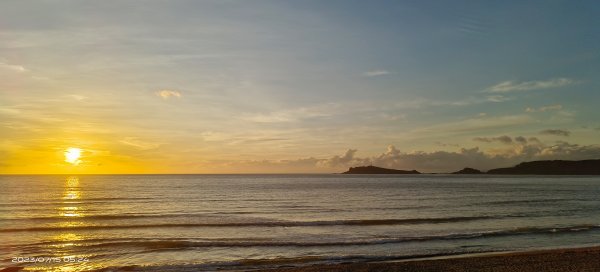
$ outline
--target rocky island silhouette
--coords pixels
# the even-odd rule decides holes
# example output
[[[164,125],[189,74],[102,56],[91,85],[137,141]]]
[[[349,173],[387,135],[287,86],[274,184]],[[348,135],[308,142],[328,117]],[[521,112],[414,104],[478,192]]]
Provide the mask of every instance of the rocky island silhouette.
[[[508,175],[600,175],[600,159],[594,160],[582,160],[578,161],[556,160],[551,160],[524,162],[512,167],[491,169],[485,172],[472,168],[467,167],[459,171],[449,173],[451,174],[485,174]],[[401,170],[384,168],[370,165],[372,166],[366,166],[350,167],[348,171],[341,174],[422,174],[416,170]]]

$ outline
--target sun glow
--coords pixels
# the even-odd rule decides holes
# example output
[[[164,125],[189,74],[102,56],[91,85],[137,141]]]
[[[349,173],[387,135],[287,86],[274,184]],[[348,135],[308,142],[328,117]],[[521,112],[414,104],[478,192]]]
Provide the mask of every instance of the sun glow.
[[[81,161],[80,159],[81,155],[81,150],[80,148],[76,148],[70,147],[64,153],[65,158],[65,162],[66,162],[70,163],[74,165],[78,165]]]

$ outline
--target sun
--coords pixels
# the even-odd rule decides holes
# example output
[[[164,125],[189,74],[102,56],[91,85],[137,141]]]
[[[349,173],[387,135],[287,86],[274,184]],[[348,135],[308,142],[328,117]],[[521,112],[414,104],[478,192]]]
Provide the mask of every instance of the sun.
[[[65,161],[74,165],[78,165],[81,161],[80,159],[81,155],[81,150],[82,149],[78,148],[71,147],[64,151]]]

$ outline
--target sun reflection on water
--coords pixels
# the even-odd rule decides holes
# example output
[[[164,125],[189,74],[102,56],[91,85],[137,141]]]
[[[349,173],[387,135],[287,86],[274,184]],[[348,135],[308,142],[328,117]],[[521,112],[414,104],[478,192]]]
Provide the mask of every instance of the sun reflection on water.
[[[65,248],[77,245],[76,241],[84,240],[85,236],[79,234],[71,233],[60,233],[62,234],[55,235],[50,238],[53,242],[54,241],[62,242],[57,244],[53,245],[53,247],[58,248]]]
[[[70,177],[66,179],[65,186],[65,191],[62,198],[64,204],[70,204],[69,206],[59,207],[59,215],[62,217],[79,217],[83,216],[81,212],[79,207],[74,205],[78,203],[75,200],[81,199],[81,194],[79,181],[79,177]]]
[[[92,255],[82,252],[81,248],[86,244],[86,240],[91,238],[88,234],[79,233],[69,229],[78,226],[85,226],[84,217],[83,196],[80,185],[80,178],[73,176],[65,179],[64,186],[64,190],[61,198],[62,206],[57,208],[58,214],[63,220],[56,226],[65,230],[47,238],[54,243],[50,247],[55,258],[59,258],[60,262],[43,264],[37,267],[29,267],[36,272],[38,268],[42,271],[87,271],[97,269],[102,267],[102,263],[92,259]]]

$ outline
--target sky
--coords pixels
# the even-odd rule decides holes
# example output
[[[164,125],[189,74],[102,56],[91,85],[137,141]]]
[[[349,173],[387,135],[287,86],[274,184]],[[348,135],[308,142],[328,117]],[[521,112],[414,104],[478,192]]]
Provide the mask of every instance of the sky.
[[[0,1],[0,174],[119,173],[327,173],[343,171],[351,166],[367,165],[432,172],[455,171],[467,166],[485,170],[533,160],[554,159],[574,160],[600,158],[600,27],[600,4],[596,1],[271,1],[41,1]]]

